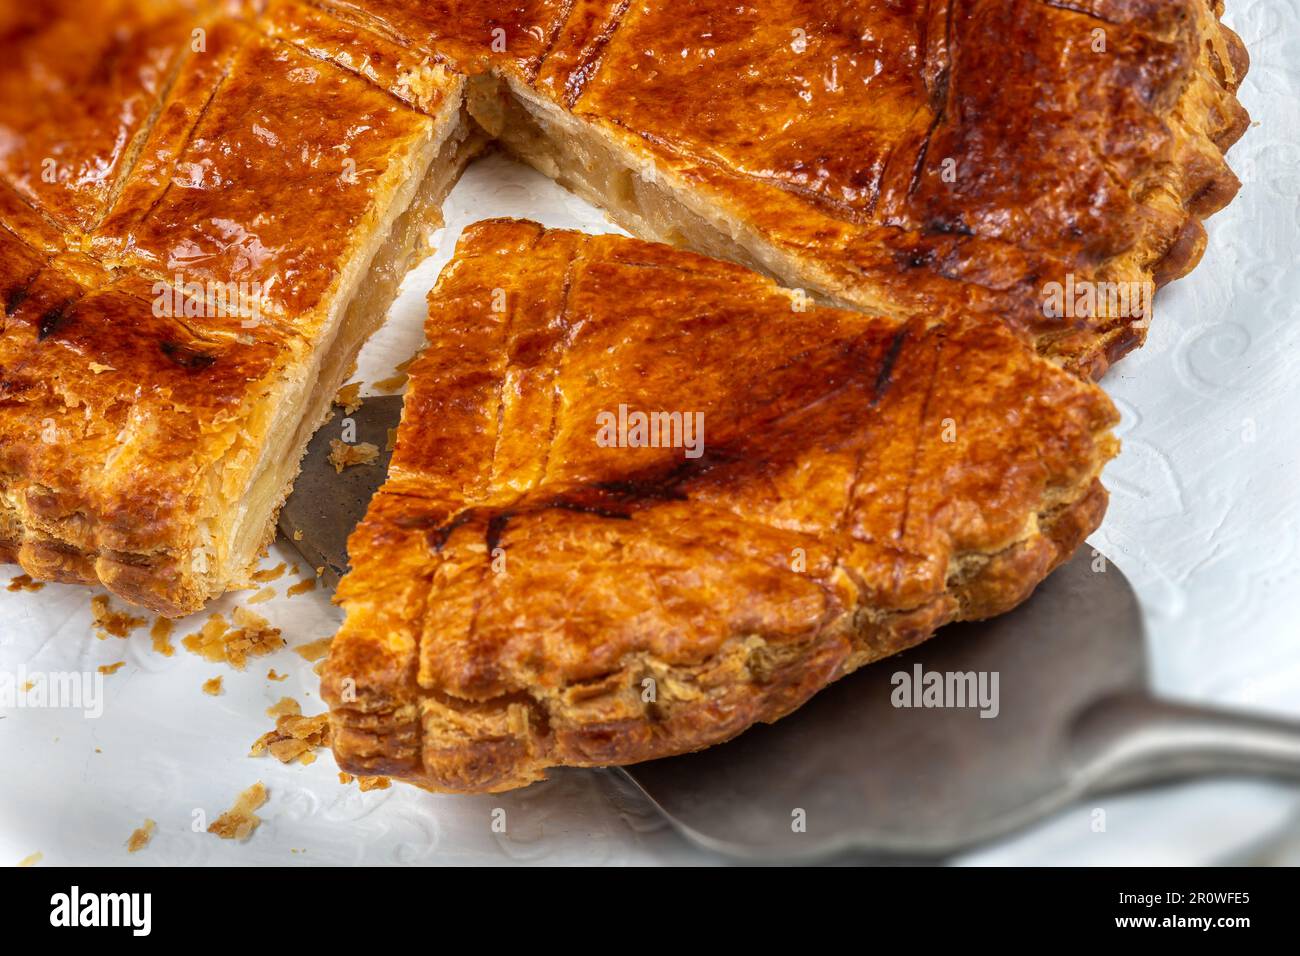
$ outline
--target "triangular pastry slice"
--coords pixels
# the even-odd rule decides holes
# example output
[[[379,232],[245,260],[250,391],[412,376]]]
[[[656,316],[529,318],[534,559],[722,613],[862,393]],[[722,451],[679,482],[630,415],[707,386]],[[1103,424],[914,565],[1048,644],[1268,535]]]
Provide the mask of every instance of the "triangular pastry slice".
[[[500,219],[468,228],[431,295],[426,347],[413,365],[390,474],[349,543],[352,567],[337,595],[347,615],[323,674],[337,758],[347,772],[394,775],[442,791],[495,791],[536,781],[548,766],[623,764],[707,746],[790,712],[817,690],[861,665],[913,646],[946,622],[997,615],[1018,603],[1098,525],[1106,503],[1098,472],[1119,447],[1109,431],[1118,417],[1103,393],[1036,355],[1000,324],[965,318],[896,320],[818,306],[743,268],[640,240],[547,230],[529,222]]]

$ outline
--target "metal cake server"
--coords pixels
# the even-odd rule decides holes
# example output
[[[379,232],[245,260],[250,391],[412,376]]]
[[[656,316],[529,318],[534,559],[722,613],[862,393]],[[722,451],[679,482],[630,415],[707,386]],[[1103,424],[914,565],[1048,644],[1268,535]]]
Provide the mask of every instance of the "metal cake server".
[[[938,858],[1009,832],[1087,795],[1211,774],[1248,774],[1300,779],[1300,723],[1159,700],[1149,691],[1141,613],[1132,589],[1113,563],[1093,571],[1094,555],[1085,547],[1014,612],[986,622],[951,626],[916,649],[865,668],[819,693],[796,713],[772,725],[756,726],[725,745],[621,769],[682,833],[697,844],[732,856],[771,861],[819,858],[851,849],[883,856]],[[330,439],[340,436],[337,419],[313,437],[294,490],[280,514],[280,529],[332,588],[346,569],[346,540],[387,471],[386,433],[400,418],[400,398],[369,398],[353,416],[358,438],[382,449],[378,462],[337,472],[327,460]],[[896,674],[915,676],[920,673],[998,673],[997,717],[981,718],[979,707],[895,707]]]

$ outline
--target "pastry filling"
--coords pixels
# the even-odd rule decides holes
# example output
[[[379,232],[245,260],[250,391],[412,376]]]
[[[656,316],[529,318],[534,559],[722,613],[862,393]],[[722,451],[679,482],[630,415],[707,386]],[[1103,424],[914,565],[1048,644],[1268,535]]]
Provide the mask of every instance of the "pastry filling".
[[[722,208],[652,165],[638,165],[633,157],[612,135],[549,102],[516,80],[484,76],[471,79],[467,85],[467,103],[471,116],[515,156],[594,205],[606,210],[617,224],[637,236],[738,263],[790,286],[806,286],[811,294],[824,285],[802,265],[767,242],[740,219],[728,216]],[[848,304],[825,294],[814,298],[835,305]]]
[[[355,270],[350,294],[338,296],[333,319],[302,378],[284,382],[271,404],[275,415],[262,448],[256,450],[259,460],[247,485],[217,499],[238,504],[207,516],[208,540],[196,555],[195,562],[205,562],[215,549],[215,562],[192,569],[212,576],[219,586],[239,586],[255,564],[259,553],[274,537],[276,516],[296,476],[311,435],[326,420],[334,395],[351,373],[362,344],[380,327],[406,273],[431,251],[427,237],[443,224],[440,209],[463,168],[486,143],[462,109],[452,120],[441,144],[433,143],[425,153],[426,170],[407,203],[394,202],[387,231],[378,229],[369,256],[357,258],[369,268]],[[248,451],[237,444],[224,460],[235,461]],[[214,473],[213,480],[220,483],[223,476]]]

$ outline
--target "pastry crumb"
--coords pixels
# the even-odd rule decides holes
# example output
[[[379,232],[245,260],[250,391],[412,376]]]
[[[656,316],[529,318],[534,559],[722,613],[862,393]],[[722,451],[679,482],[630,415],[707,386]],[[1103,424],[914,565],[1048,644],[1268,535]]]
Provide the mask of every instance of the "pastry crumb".
[[[124,639],[134,630],[144,625],[147,621],[141,617],[135,617],[126,612],[112,610],[108,595],[98,595],[92,599],[92,621],[97,636],[102,640],[110,636]]]
[[[249,756],[258,756],[268,752],[282,763],[289,763],[296,760],[305,765],[315,762],[314,750],[329,746],[330,730],[328,713],[306,717],[301,715],[299,705],[290,698],[283,698],[281,702],[267,711],[268,715],[277,717],[275,729],[264,734],[253,743]]]
[[[263,603],[273,598],[277,591],[272,587],[268,586],[260,590],[245,602],[250,605]]]
[[[121,661],[106,665],[101,665],[97,668],[98,672],[106,676],[114,674],[122,667],[125,665],[125,661]]]
[[[235,629],[230,629],[222,615],[215,613],[199,632],[187,636],[182,642],[186,649],[213,663],[224,662],[241,671],[245,668],[248,658],[262,656],[272,653],[285,645],[279,628],[271,626],[266,619],[241,607],[236,607],[232,615]]]
[[[303,532],[300,530],[295,530],[293,533],[292,538],[295,542],[303,540]]]
[[[301,707],[297,701],[291,697],[285,696],[266,710],[267,716],[275,718],[286,715],[301,715]]]
[[[313,662],[319,660],[328,654],[332,643],[333,637],[327,637],[294,648],[295,652],[306,661]]]
[[[288,679],[288,674],[279,675],[274,668],[270,668],[265,678],[270,681],[281,682]]]
[[[337,392],[333,400],[334,404],[343,408],[345,415],[351,415],[362,406],[362,399],[358,396],[362,384],[361,380],[343,385]]]
[[[223,677],[219,675],[204,682],[201,689],[206,694],[213,696],[219,696],[223,691]]]
[[[341,473],[345,468],[355,465],[371,463],[377,459],[379,450],[373,443],[365,442],[349,445],[338,439],[331,439],[330,443],[331,451],[327,459],[335,468],[337,473]]]
[[[254,572],[251,576],[251,580],[258,583],[265,583],[276,580],[283,575],[286,569],[286,564],[282,562],[275,567]]]
[[[135,853],[145,848],[149,843],[156,830],[156,824],[154,820],[146,818],[143,825],[132,832],[127,843],[127,849],[129,853]]]
[[[26,574],[21,574],[12,578],[7,587],[7,591],[14,592],[26,591],[35,592],[40,590],[45,586],[45,582],[34,581],[30,575]]]
[[[289,587],[286,592],[286,596],[291,597],[314,590],[317,582],[313,579],[304,579]]]
[[[393,392],[402,388],[408,380],[408,369],[417,357],[414,355],[394,367],[395,375],[375,382],[374,386],[378,390],[386,392]]]
[[[174,623],[169,619],[159,616],[155,621],[150,632],[153,650],[166,657],[172,657],[175,652],[175,647],[171,644],[170,639],[174,629]]]
[[[362,776],[358,777],[345,772],[339,772],[338,777],[341,784],[346,785],[356,781],[360,790],[364,792],[387,789],[391,787],[391,778],[384,776]]]
[[[267,800],[267,791],[263,783],[259,781],[239,795],[234,805],[209,825],[206,831],[223,839],[246,840],[262,822],[254,811],[261,807]]]
[[[24,858],[18,862],[17,866],[21,868],[35,866],[43,860],[43,853],[38,851]]]
[[[385,430],[387,435],[385,450],[390,452],[395,449],[397,429],[393,428],[389,428]]]

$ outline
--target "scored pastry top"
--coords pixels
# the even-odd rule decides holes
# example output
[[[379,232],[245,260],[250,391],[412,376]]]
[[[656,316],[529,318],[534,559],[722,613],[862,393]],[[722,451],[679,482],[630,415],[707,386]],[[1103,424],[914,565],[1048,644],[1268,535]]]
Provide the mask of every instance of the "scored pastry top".
[[[347,616],[325,673],[325,696],[335,710],[336,748],[345,770],[400,774],[439,789],[501,789],[533,780],[548,765],[631,762],[714,743],[761,719],[773,719],[849,669],[916,643],[946,621],[997,614],[1020,601],[1099,521],[1106,499],[1096,476],[1118,446],[1108,432],[1117,416],[1102,393],[1026,350],[1004,326],[972,319],[903,321],[814,306],[748,270],[640,240],[543,229],[525,221],[493,221],[469,227],[431,296],[427,347],[414,363],[388,480],[348,544],[352,568],[338,589]],[[684,429],[676,443],[617,440],[619,422],[658,412]],[[646,678],[659,686],[653,705],[641,699]]]
[[[266,396],[317,361],[390,220],[409,205],[436,149],[432,129],[468,128],[477,90],[504,91],[578,166],[622,162],[613,190],[658,192],[740,256],[827,302],[906,322],[1002,322],[1056,364],[1092,377],[1143,338],[1148,312],[1047,315],[1044,296],[1053,284],[1159,284],[1192,267],[1205,243],[1200,218],[1227,203],[1237,185],[1222,156],[1247,121],[1233,94],[1247,66],[1241,42],[1219,23],[1219,0],[934,0],[924,3],[767,0],[749,6],[710,0],[687,4],[593,0],[437,0],[31,0],[0,11],[0,290],[6,310],[0,349],[0,552],[38,577],[97,582],[168,613],[195,608],[219,583],[179,585],[215,546],[187,515],[216,512],[279,424]],[[257,330],[200,314],[132,316],[157,298],[151,285],[180,278],[193,287],[174,301],[210,296],[204,285],[237,286],[241,305],[255,305]]]
[[[0,556],[43,578],[102,583],[122,596],[165,613],[191,612],[232,582],[217,574],[237,545],[220,534],[248,506],[249,478],[267,448],[298,430],[292,404],[310,392],[320,359],[375,246],[412,196],[435,149],[434,124],[460,110],[462,77],[393,55],[391,43],[353,26],[339,39],[337,23],[301,4],[279,3],[261,20],[247,4],[185,2],[126,3],[53,0],[14,6],[0,17],[5,58],[0,58],[0,452]],[[41,176],[44,158],[54,161],[55,176]],[[277,505],[284,489],[260,492]]]
[[[106,262],[165,277],[182,272],[188,281],[244,282],[260,291],[259,304],[268,320],[287,323],[310,337],[321,317],[314,312],[344,271],[373,222],[376,196],[390,195],[409,179],[415,151],[433,126],[430,118],[351,72],[229,20],[215,25],[208,33],[205,53],[187,59],[108,218],[92,235],[90,248]]]
[[[802,284],[835,302],[900,316],[973,311],[1006,321],[1057,362],[1094,377],[1143,340],[1149,314],[1107,310],[1063,319],[1044,308],[1045,285],[1072,277],[1087,282],[1161,284],[1192,269],[1205,245],[1200,219],[1227,204],[1239,185],[1222,156],[1249,121],[1234,94],[1248,64],[1244,45],[1219,22],[1220,0],[937,0],[930,2],[771,0],[745,5],[726,0],[667,3],[600,0],[410,4],[395,0],[348,0],[333,5],[358,22],[375,23],[474,72],[492,66],[529,94],[592,125],[641,161],[641,171],[675,193],[695,193],[720,229],[753,234],[769,248],[757,258],[788,285]]]
[[[25,0],[0,7],[0,170],[26,199],[63,227],[74,232],[92,227],[106,212],[180,60],[190,44],[203,2],[140,2],[136,0]]]

